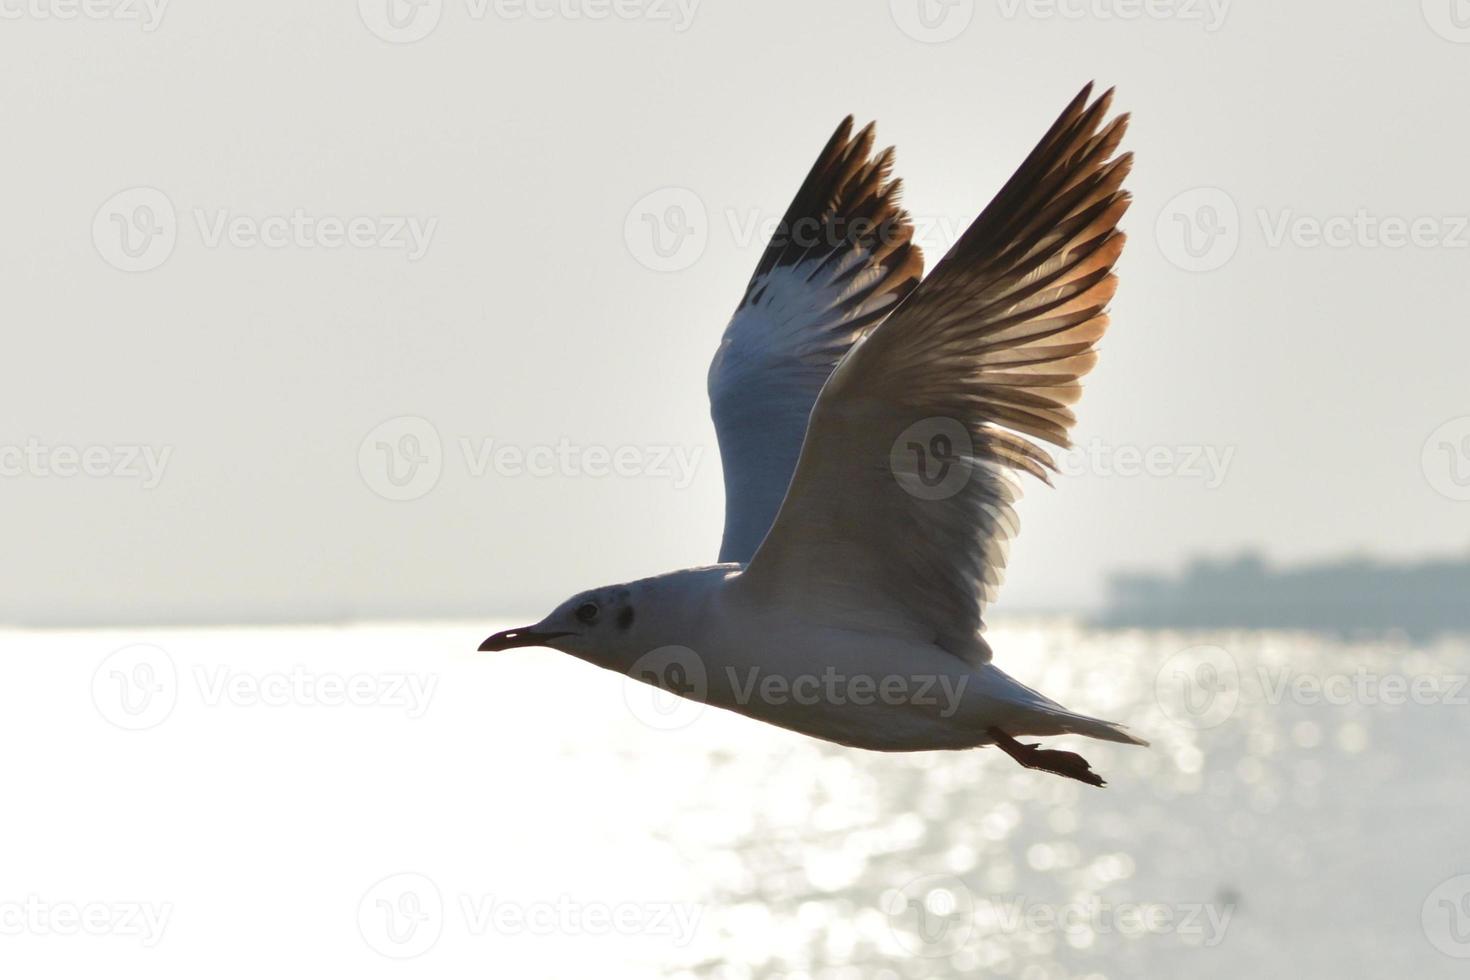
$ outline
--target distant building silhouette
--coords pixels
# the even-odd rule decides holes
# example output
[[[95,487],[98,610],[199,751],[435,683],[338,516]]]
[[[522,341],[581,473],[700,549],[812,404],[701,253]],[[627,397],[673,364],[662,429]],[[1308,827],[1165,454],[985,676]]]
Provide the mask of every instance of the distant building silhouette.
[[[1109,604],[1100,618],[1100,625],[1155,627],[1256,627],[1330,629],[1338,631],[1400,629],[1419,636],[1445,631],[1470,630],[1470,559],[1428,561],[1415,564],[1392,564],[1362,557],[1279,570],[1272,569],[1259,554],[1248,553],[1233,559],[1195,559],[1177,579],[1151,574],[1116,574],[1109,579]]]

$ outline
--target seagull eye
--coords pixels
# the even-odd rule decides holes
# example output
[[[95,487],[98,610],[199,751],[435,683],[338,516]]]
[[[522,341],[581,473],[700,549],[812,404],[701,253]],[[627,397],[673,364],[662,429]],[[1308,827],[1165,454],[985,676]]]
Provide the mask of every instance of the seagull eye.
[[[589,625],[595,622],[598,614],[598,606],[592,602],[586,602],[577,607],[574,614],[576,619],[580,622]]]

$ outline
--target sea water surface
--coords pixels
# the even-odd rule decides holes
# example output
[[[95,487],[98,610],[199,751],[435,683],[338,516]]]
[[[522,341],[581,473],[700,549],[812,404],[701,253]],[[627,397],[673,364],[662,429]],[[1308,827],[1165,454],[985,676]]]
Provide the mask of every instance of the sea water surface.
[[[1021,769],[996,750],[890,756],[844,749],[683,702],[546,650],[477,655],[477,641],[506,623],[0,633],[6,672],[0,702],[8,775],[0,828],[0,971],[4,976],[161,978],[209,976],[822,978],[993,977],[1045,980],[1151,977],[1463,977],[1470,973],[1470,641],[1342,638],[1305,633],[1093,631],[1064,622],[1014,622],[990,631],[998,664],[1073,709],[1124,722],[1153,743],[1146,749],[1063,738],[1110,781],[1104,790]]]

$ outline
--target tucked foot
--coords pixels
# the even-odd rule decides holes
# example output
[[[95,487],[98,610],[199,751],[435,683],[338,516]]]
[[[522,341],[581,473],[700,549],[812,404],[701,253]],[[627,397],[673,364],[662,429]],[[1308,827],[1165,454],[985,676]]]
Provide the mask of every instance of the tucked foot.
[[[1073,752],[1041,749],[1038,744],[1023,744],[996,728],[989,728],[987,733],[1004,752],[1025,768],[1048,772],[1077,780],[1098,787],[1106,786],[1105,780],[1091,770],[1089,763],[1081,756]]]

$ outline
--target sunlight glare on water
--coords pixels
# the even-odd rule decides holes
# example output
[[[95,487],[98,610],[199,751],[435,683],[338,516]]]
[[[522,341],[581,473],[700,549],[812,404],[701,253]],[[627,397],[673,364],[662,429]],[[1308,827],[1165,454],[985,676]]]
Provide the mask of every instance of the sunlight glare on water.
[[[21,931],[2,938],[15,971],[108,969],[113,976],[184,976],[228,948],[239,970],[347,968],[361,976],[447,975],[894,978],[980,975],[1039,980],[1149,976],[1463,976],[1470,943],[1470,856],[1464,772],[1470,647],[1463,639],[1351,641],[1300,633],[1096,632],[1058,622],[1009,624],[990,633],[998,664],[1070,708],[1120,721],[1153,743],[1146,749],[1063,738],[1110,782],[1104,791],[1020,768],[995,750],[886,756],[828,745],[716,710],[653,704],[652,691],[550,651],[472,652],[494,624],[3,634],[11,678],[0,708],[12,753],[12,810],[2,903],[152,900],[171,908],[166,931],[151,947],[126,934],[66,942]]]

